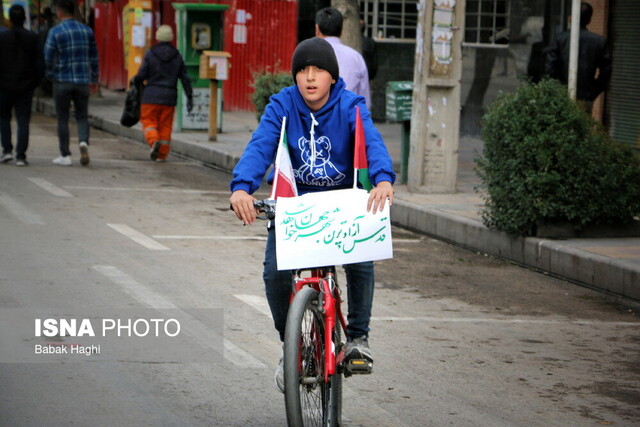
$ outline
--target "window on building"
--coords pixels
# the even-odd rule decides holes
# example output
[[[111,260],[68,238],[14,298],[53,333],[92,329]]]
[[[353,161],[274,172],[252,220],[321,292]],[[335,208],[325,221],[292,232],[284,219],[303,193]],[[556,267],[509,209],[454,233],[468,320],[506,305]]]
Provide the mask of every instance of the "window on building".
[[[467,0],[466,4],[464,45],[468,46],[497,47],[507,47],[509,42],[509,0]]]
[[[362,16],[366,24],[366,34],[380,41],[391,39],[395,41],[401,41],[414,42],[416,37],[416,32],[418,13],[417,6],[420,0],[361,0],[361,7]]]
[[[361,12],[366,24],[366,35],[373,37],[381,41],[387,40],[415,42],[418,13],[418,6],[419,0],[361,0]],[[465,31],[465,37],[464,44],[468,46],[485,46],[508,47],[509,37],[510,0],[466,0]],[[427,4],[433,4],[430,0]]]

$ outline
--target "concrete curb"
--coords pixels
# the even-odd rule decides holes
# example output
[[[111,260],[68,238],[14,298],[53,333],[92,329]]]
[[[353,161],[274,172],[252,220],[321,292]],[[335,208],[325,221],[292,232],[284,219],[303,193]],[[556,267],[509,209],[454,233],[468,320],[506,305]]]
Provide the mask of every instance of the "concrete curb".
[[[640,300],[640,266],[623,261],[596,254],[566,245],[559,241],[549,240],[531,237],[518,237],[507,233],[489,229],[479,222],[468,218],[460,217],[397,199],[391,215],[394,223],[460,246],[511,261],[588,287],[638,300]]]
[[[526,238],[510,235],[504,232],[489,229],[478,221],[444,212],[430,207],[413,203],[404,199],[402,192],[397,192],[394,207],[391,212],[392,222],[396,225],[414,230],[462,247],[514,262],[590,288],[640,301],[640,265],[596,254],[565,244],[561,241],[530,237]],[[239,155],[227,153],[210,144],[187,141],[175,135],[172,141],[172,153],[230,172],[239,159]],[[121,126],[119,122],[90,115],[90,124],[94,127],[112,134],[138,141],[145,142],[142,131],[139,127],[129,128]],[[51,101],[36,99],[35,110],[50,116],[55,116],[55,109]]]

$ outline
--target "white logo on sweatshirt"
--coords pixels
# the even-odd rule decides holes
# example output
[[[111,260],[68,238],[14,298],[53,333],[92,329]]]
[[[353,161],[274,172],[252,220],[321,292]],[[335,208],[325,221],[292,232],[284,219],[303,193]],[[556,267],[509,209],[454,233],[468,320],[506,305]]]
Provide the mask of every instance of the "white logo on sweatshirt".
[[[331,143],[328,137],[322,136],[312,141],[302,137],[298,140],[298,147],[301,152],[301,160],[305,164],[293,172],[297,181],[312,186],[337,186],[344,180],[345,174],[341,173],[330,160]]]

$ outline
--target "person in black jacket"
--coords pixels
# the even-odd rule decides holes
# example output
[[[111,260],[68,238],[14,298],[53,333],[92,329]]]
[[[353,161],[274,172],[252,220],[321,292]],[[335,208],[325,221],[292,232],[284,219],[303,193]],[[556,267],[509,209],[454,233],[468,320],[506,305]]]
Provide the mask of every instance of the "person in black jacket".
[[[27,166],[26,153],[29,141],[29,130],[33,92],[38,85],[43,75],[43,64],[42,53],[37,35],[23,28],[26,17],[23,6],[16,4],[9,9],[9,16],[13,27],[9,30],[0,32],[0,135],[3,153],[0,159],[4,164],[14,159],[12,154],[13,148],[11,130],[11,124],[12,110],[15,110],[17,126],[16,166]]]
[[[151,146],[150,159],[156,161],[165,161],[170,151],[170,144],[174,114],[177,101],[177,82],[179,78],[188,99],[187,109],[190,113],[192,106],[192,88],[182,56],[170,43],[173,39],[173,31],[169,25],[161,25],[156,32],[156,39],[160,42],[146,53],[139,71],[133,78],[131,84],[140,85],[146,80],[141,102],[141,121],[146,141]]]
[[[363,19],[360,19],[361,30],[363,34],[362,37],[362,55],[365,61],[367,68],[368,72],[368,76],[370,81],[374,79],[377,73],[378,66],[377,53],[377,46],[375,41],[372,37],[365,35],[365,23]]]
[[[590,23],[593,12],[592,5],[582,1],[580,12],[579,48],[577,78],[577,89],[576,98],[584,103],[585,108],[590,114],[595,98],[606,89],[612,73],[611,58],[605,38],[587,30],[586,26]],[[547,52],[546,73],[566,85],[568,80],[570,44],[570,29],[559,34],[554,42]]]

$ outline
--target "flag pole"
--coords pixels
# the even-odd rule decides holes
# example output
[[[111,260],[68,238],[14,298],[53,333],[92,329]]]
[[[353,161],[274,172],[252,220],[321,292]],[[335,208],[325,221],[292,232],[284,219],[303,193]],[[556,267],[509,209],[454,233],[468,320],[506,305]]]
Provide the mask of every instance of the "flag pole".
[[[269,199],[275,200],[276,191],[278,180],[278,167],[282,154],[282,142],[284,138],[286,125],[286,115],[283,118],[280,136],[278,143],[278,145],[274,167],[274,179],[272,187],[272,191]]]
[[[356,159],[358,155],[358,142],[357,142],[359,134],[358,124],[359,112],[359,107],[357,106],[355,107],[356,111],[356,127],[354,141],[354,174],[353,189],[357,189],[358,175],[358,171]]]

